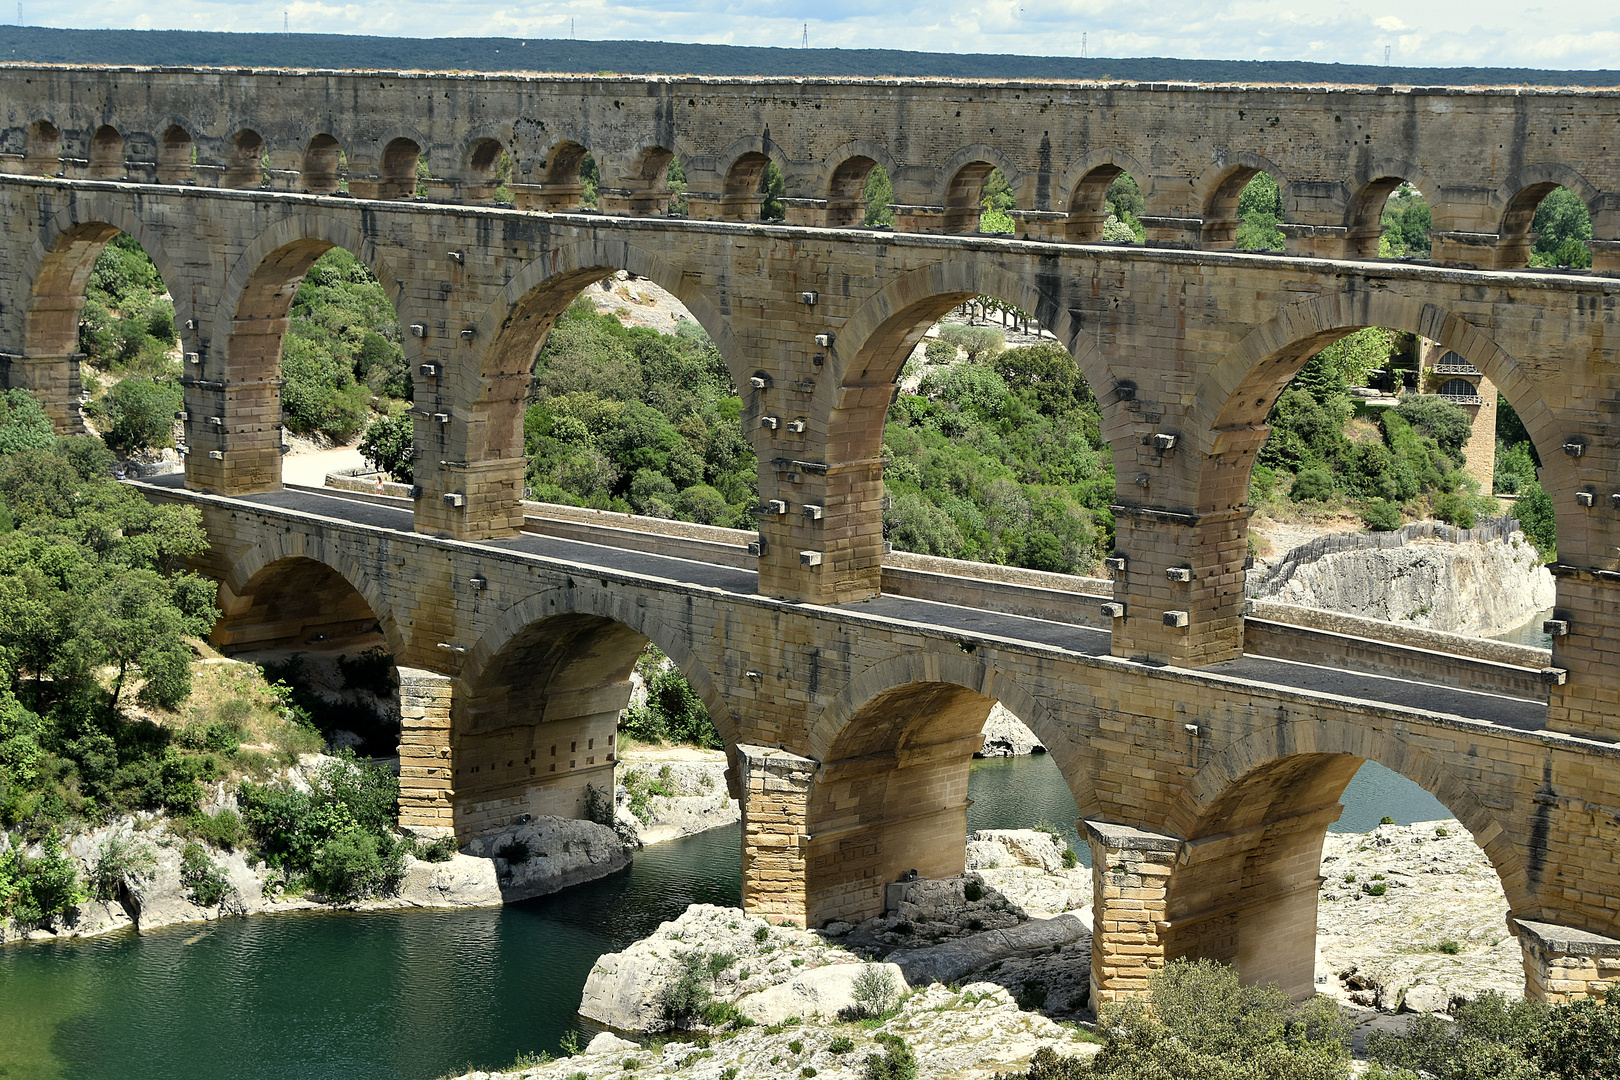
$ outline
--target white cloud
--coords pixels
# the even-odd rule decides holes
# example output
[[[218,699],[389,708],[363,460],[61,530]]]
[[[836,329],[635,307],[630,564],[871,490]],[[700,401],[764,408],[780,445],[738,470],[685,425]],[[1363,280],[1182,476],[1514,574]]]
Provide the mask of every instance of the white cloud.
[[[1395,64],[1603,68],[1620,63],[1620,4],[1580,11],[1521,6],[1513,0],[1413,0],[1399,15],[1374,15],[1353,0],[1219,0],[1195,3],[1182,0],[937,0],[924,6],[871,4],[869,0],[825,0],[813,6],[777,0],[742,5],[733,0],[559,0],[545,3],[504,0],[357,0],[341,4],[312,0],[173,0],[160,6],[145,0],[54,0],[29,14],[60,27],[279,31],[286,10],[294,31],[439,36],[567,37],[571,30],[582,39],[631,39],[796,47],[806,21],[812,46],[1079,56],[1082,33],[1090,55],[1246,59],[1306,59],[1325,62],[1382,63],[1386,45]],[[1580,33],[1568,32],[1571,20],[1579,20]]]

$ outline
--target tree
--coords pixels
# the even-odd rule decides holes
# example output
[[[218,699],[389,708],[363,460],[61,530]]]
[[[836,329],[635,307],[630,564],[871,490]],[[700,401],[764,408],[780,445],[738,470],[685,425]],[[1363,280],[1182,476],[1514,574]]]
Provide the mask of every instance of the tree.
[[[785,217],[785,209],[781,200],[785,194],[785,180],[775,162],[770,160],[766,166],[761,177],[760,192],[765,198],[761,208],[761,219],[768,221],[779,221]]]
[[[173,444],[172,431],[175,415],[184,405],[183,392],[177,383],[136,376],[131,376],[122,380],[108,392],[105,405],[109,426],[104,438],[109,448],[124,454]]]
[[[1530,261],[1530,266],[1558,266],[1588,268],[1592,265],[1591,252],[1585,243],[1592,238],[1591,216],[1584,202],[1570,189],[1559,187],[1550,192],[1537,207],[1531,227],[1536,236]]]
[[[1470,438],[1472,430],[1471,420],[1463,409],[1442,397],[1433,395],[1407,395],[1394,410],[1420,433],[1432,437],[1445,453],[1460,461],[1463,448]]]
[[[372,422],[358,446],[362,458],[374,468],[385,473],[395,482],[409,484],[414,483],[414,422],[408,414],[395,417],[382,417]]]
[[[1251,179],[1240,194],[1238,202],[1239,223],[1234,242],[1239,250],[1282,250],[1286,241],[1278,226],[1284,215],[1280,190],[1275,180],[1268,172],[1260,171]]]
[[[874,165],[867,177],[864,196],[866,208],[864,223],[867,227],[894,225],[894,216],[891,205],[894,201],[894,194],[890,177],[881,165]]]
[[[1382,257],[1400,257],[1404,256],[1427,257],[1431,251],[1431,243],[1428,233],[1432,225],[1431,210],[1424,196],[1409,184],[1403,183],[1388,198],[1380,217],[1381,236],[1378,254]]]
[[[11,454],[22,450],[48,448],[56,441],[51,420],[39,402],[25,389],[0,390],[0,455]]]

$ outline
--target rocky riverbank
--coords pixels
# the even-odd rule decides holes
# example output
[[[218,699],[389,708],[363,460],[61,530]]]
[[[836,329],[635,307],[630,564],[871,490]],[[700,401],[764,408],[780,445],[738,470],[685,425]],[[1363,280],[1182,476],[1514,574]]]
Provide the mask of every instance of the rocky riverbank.
[[[628,867],[632,853],[614,830],[585,820],[542,817],[521,820],[475,839],[461,850],[430,861],[408,853],[404,856],[404,876],[394,894],[359,901],[331,903],[318,896],[287,893],[280,875],[241,848],[226,849],[190,838],[177,822],[153,813],[140,813],[65,836],[61,848],[92,895],[69,915],[42,926],[22,926],[0,919],[0,942],[90,937],[130,928],[138,930],[238,916],[317,910],[375,911],[415,907],[445,909],[492,906],[545,895]],[[217,898],[200,903],[198,890],[186,880],[183,858],[188,843],[198,843],[221,883]],[[121,847],[134,854],[127,869],[101,899],[95,896],[98,867],[109,851]],[[310,755],[281,779],[296,786],[306,774],[332,759]],[[216,787],[205,808],[214,812],[235,805],[231,793]],[[0,852],[23,842],[21,837],[0,833]],[[40,843],[25,846],[31,858],[43,855]]]
[[[725,778],[727,763],[724,751],[687,747],[635,747],[622,752],[617,777],[617,814],[620,821],[635,829],[641,843],[648,846],[740,821],[740,804],[729,795]]]

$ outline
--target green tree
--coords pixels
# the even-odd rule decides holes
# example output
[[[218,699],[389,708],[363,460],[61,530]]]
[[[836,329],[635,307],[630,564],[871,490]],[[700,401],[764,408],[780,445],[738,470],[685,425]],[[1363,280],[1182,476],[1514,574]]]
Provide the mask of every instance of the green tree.
[[[184,406],[183,393],[178,383],[130,375],[108,391],[105,405],[109,428],[103,437],[109,447],[116,452],[127,454],[156,447],[173,445],[172,431],[175,415]]]
[[[1425,258],[1431,253],[1431,243],[1428,234],[1432,224],[1431,210],[1424,196],[1409,184],[1403,183],[1388,197],[1380,217],[1380,225],[1383,230],[1380,240],[1379,253],[1380,257],[1397,257],[1410,256]]]
[[[870,227],[894,224],[894,215],[890,205],[894,203],[894,194],[890,177],[881,165],[874,165],[867,177],[864,195],[866,210],[864,225]]]
[[[362,458],[374,468],[386,474],[395,482],[409,484],[414,483],[414,422],[408,414],[395,417],[383,417],[371,422],[358,446]]]
[[[27,449],[43,449],[54,445],[55,437],[51,420],[39,402],[25,389],[0,390],[0,456]]]
[[[1570,189],[1559,187],[1550,192],[1537,207],[1531,227],[1536,234],[1530,261],[1530,266],[1562,266],[1587,269],[1592,265],[1591,252],[1586,243],[1592,238],[1591,216],[1584,202]]]
[[[785,209],[782,200],[785,195],[785,180],[775,162],[770,160],[766,166],[761,177],[760,193],[765,196],[761,211],[761,220],[772,221],[781,221],[785,215]]]
[[[1286,241],[1278,226],[1284,216],[1280,190],[1275,180],[1268,172],[1260,171],[1252,178],[1239,195],[1238,206],[1239,225],[1236,232],[1235,247],[1241,250],[1282,250]]]

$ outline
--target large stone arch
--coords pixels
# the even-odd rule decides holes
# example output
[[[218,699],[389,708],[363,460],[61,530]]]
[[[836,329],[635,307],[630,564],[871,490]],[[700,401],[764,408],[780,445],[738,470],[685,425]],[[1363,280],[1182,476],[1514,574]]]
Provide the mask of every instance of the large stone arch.
[[[1191,196],[1203,220],[1201,246],[1205,249],[1231,247],[1236,228],[1238,200],[1244,187],[1260,172],[1268,173],[1277,183],[1282,200],[1284,221],[1292,220],[1298,214],[1289,176],[1280,166],[1265,156],[1248,151],[1217,154],[1217,160],[1191,183]]]
[[[1164,888],[1161,942],[1164,957],[1207,958],[1234,965],[1247,982],[1276,983],[1299,999],[1314,992],[1317,909],[1323,840],[1340,811],[1339,797],[1364,760],[1374,760],[1410,778],[1436,795],[1469,829],[1489,857],[1516,916],[1540,915],[1522,858],[1502,826],[1462,780],[1448,773],[1437,758],[1392,732],[1350,718],[1304,715],[1258,730],[1219,752],[1192,777],[1172,810],[1166,830],[1180,839]]]
[[[1197,388],[1189,429],[1209,456],[1199,483],[1198,504],[1201,512],[1232,509],[1246,500],[1248,471],[1266,435],[1265,420],[1277,398],[1310,357],[1339,338],[1365,327],[1384,327],[1411,332],[1441,343],[1477,367],[1513,404],[1542,454],[1545,469],[1553,483],[1574,485],[1572,460],[1551,451],[1568,437],[1529,373],[1491,338],[1458,314],[1437,304],[1375,288],[1353,286],[1343,292],[1302,301],[1282,309],[1239,341],[1214,367]],[[1560,527],[1567,511],[1560,507]]]
[[[280,534],[253,547],[234,561],[219,583],[219,602],[224,614],[217,629],[263,617],[281,597],[259,595],[261,588],[277,586],[276,574],[302,562],[313,563],[340,579],[362,598],[375,619],[391,653],[402,662],[410,645],[386,594],[363,564],[338,547],[300,531]],[[352,623],[352,613],[341,609],[342,597],[318,595],[318,590],[304,590],[313,594],[295,598],[303,605],[297,617],[308,626],[318,626],[323,618],[338,623]],[[251,640],[241,635],[233,635],[242,640]]]
[[[132,209],[130,200],[113,192],[75,191],[60,211],[45,222],[29,245],[18,271],[26,283],[28,299],[21,328],[24,355],[56,355],[77,351],[78,314],[84,303],[89,274],[106,243],[120,231],[132,236],[151,257],[162,279],[174,294],[179,327],[192,311],[190,291],[179,288],[187,280],[164,248],[164,235]]]
[[[1081,184],[1099,170],[1116,170],[1131,177],[1145,198],[1151,197],[1153,182],[1152,172],[1132,155],[1122,150],[1107,148],[1098,148],[1089,151],[1074,160],[1063,173],[1052,201],[1052,209],[1067,213],[1101,212],[1102,192],[1098,192],[1098,206],[1074,206]],[[1110,184],[1116,175],[1107,176]],[[1098,185],[1105,191],[1107,184]]]
[[[926,878],[957,876],[964,868],[968,774],[989,710],[999,698],[1052,747],[1065,746],[1045,707],[998,667],[993,651],[982,649],[972,653],[911,652],[873,665],[850,682],[826,707],[809,732],[808,751],[817,764],[805,797],[804,916],[810,926],[836,919],[856,921],[883,911],[885,885],[913,869]]]
[[[558,318],[585,287],[615,271],[626,270],[650,280],[677,298],[710,336],[726,362],[735,385],[746,385],[750,368],[728,320],[709,296],[662,256],[628,241],[596,237],[555,248],[524,266],[476,321],[475,340],[490,342],[477,369],[469,365],[454,372],[456,400],[467,403],[471,419],[467,460],[519,459],[523,456],[522,415],[534,361]]]
[[[617,721],[631,694],[630,676],[648,640],[658,645],[686,677],[709,711],[730,753],[735,754],[735,722],[712,676],[684,641],[628,598],[587,583],[534,594],[504,612],[468,653],[456,682],[450,728],[454,828],[465,837],[505,823],[520,813],[582,817],[588,805],[589,786],[612,792],[617,752]]]

